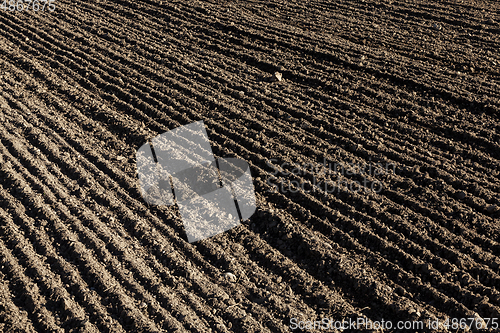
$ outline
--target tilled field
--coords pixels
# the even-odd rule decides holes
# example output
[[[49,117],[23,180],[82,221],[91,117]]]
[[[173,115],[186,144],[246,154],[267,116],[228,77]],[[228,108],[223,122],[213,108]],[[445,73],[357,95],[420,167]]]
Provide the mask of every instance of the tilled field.
[[[378,332],[468,331],[455,326],[460,319],[495,332],[500,324],[500,55],[500,5],[495,1],[228,1],[55,1],[55,12],[0,12],[0,332],[281,332],[323,331],[309,321],[320,321],[334,332],[334,321],[392,321]],[[250,164],[258,207],[251,219],[221,235],[189,244],[177,208],[148,205],[141,196],[136,167],[136,150],[157,134],[203,119],[216,157],[239,157]],[[439,320],[439,328],[397,328],[398,321],[429,324]],[[272,80],[275,71],[281,72],[283,80]],[[361,329],[350,326],[343,331],[357,332]]]

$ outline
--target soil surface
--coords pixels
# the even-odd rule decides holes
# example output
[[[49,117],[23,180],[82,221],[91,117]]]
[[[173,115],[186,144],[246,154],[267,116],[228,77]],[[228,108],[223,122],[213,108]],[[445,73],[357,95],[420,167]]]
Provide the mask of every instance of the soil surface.
[[[54,12],[0,10],[0,332],[357,332],[362,329],[341,322],[372,321],[366,332],[436,332],[499,331],[500,316],[500,6],[497,1],[395,1],[387,0],[293,1],[264,0],[244,1],[83,1],[56,0]],[[256,213],[237,227],[216,236],[189,244],[177,206],[149,206],[141,196],[136,167],[136,149],[160,133],[203,119],[215,157],[239,157],[250,165],[257,203]],[[461,321],[472,329],[457,327]]]

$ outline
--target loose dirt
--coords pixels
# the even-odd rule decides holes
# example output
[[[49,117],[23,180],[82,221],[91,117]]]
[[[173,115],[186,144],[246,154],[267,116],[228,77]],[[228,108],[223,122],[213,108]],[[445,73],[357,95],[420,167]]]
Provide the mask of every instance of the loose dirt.
[[[55,12],[0,11],[0,325],[1,332],[310,332],[306,321],[390,321],[392,326],[378,332],[467,332],[456,327],[456,321],[487,325],[492,333],[500,323],[500,71],[500,7],[496,1],[236,1],[61,1],[55,1]],[[250,219],[227,232],[189,244],[176,206],[150,206],[141,198],[134,153],[144,143],[165,131],[203,119],[215,157],[238,157],[250,163],[258,209]],[[439,328],[397,328],[398,321],[427,325],[439,319]],[[350,327],[343,332],[360,331]]]

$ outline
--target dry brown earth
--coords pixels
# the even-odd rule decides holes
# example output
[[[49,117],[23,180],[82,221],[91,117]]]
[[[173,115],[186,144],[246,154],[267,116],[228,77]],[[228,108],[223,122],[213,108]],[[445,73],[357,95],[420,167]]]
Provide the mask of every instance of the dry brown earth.
[[[55,12],[0,11],[0,332],[290,332],[294,317],[298,320],[331,320],[415,321],[492,318],[500,325],[500,88],[500,6],[497,1],[382,1],[378,0],[246,1],[55,1]],[[203,119],[216,157],[240,157],[250,164],[259,207],[251,219],[228,232],[193,244],[188,243],[176,207],[149,207],[141,197],[135,164],[135,150],[156,134]],[[374,183],[374,191],[343,188],[325,193],[305,185],[326,176],[319,172],[293,172],[325,161],[339,165],[388,165],[380,173],[327,175],[330,181]],[[271,79],[276,70],[282,74],[282,81]],[[383,332],[423,331],[392,329]],[[276,166],[283,166],[273,179]],[[449,332],[466,332],[449,327]]]

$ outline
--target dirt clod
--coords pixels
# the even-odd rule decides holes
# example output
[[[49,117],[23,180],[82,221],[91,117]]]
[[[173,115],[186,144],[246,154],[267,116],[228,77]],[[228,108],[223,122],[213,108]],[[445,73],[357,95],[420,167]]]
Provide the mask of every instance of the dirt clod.
[[[495,205],[488,205],[486,209],[488,213],[493,213],[499,210],[497,206]]]
[[[271,82],[282,81],[282,74],[279,72],[274,72],[274,73],[271,78],[270,80]]]
[[[237,282],[237,278],[234,274],[230,272],[226,272],[224,275],[225,279],[232,283]]]
[[[500,88],[499,59],[500,39],[496,0],[430,1],[355,0],[335,1],[140,1],[55,1],[56,12],[0,9],[0,332],[290,332],[291,318],[313,322],[322,318],[400,321],[473,317],[500,318],[499,270]],[[186,199],[209,204],[210,218],[220,207],[237,219],[246,214],[246,203],[256,203],[255,213],[234,228],[191,244],[186,237],[186,203],[177,196],[182,190],[167,169],[185,166],[190,152],[180,150],[171,156],[155,149],[154,156],[143,156],[152,175],[149,195],[160,198],[173,190],[177,203],[150,205],[142,192],[145,181],[138,176],[137,150],[160,134],[203,119],[209,142],[199,153],[204,157],[244,159],[251,179],[226,185],[217,165],[207,191]],[[195,212],[204,228],[213,229],[200,212]],[[393,328],[383,332],[418,332]],[[444,328],[422,332],[446,333]],[[241,192],[241,184],[254,184]],[[292,332],[319,330],[298,328]]]

